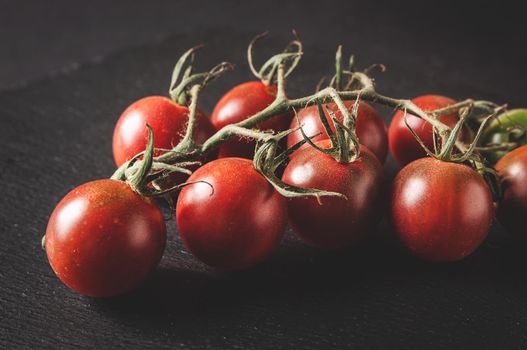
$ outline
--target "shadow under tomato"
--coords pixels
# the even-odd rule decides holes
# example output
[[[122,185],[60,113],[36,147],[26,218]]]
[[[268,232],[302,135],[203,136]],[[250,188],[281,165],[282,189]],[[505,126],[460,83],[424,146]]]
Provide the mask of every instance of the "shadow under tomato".
[[[257,316],[259,312],[279,314],[292,305],[296,305],[309,314],[319,314],[324,307],[324,300],[338,299],[342,308],[356,308],[358,304],[372,302],[372,298],[389,298],[395,294],[398,298],[415,298],[414,293],[430,293],[430,289],[456,290],[488,290],[505,283],[527,283],[527,274],[523,273],[527,258],[522,249],[499,236],[495,243],[491,238],[472,255],[460,262],[437,264],[424,262],[410,256],[391,239],[386,227],[382,227],[382,231],[356,248],[339,251],[322,251],[306,246],[290,235],[274,255],[264,263],[251,269],[240,271],[216,271],[198,263],[187,265],[182,269],[180,264],[170,262],[162,267],[140,288],[126,295],[105,299],[94,299],[91,303],[98,311],[120,320],[133,320],[152,323],[164,328],[167,323],[176,325],[183,331],[195,323],[209,322],[214,325],[231,322],[238,317],[252,318]],[[193,259],[190,255],[181,259]],[[247,313],[257,313],[248,317]]]

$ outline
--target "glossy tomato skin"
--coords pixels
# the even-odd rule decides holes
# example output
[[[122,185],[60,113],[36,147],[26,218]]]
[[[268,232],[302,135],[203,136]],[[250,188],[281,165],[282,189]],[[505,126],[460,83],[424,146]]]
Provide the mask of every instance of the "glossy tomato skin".
[[[399,164],[403,166],[415,160],[426,156],[425,152],[410,131],[406,125],[403,111],[397,111],[394,115],[388,131],[389,147],[392,154]],[[420,137],[428,148],[433,151],[434,147],[433,140],[433,127],[427,122],[411,114],[407,114],[407,122]],[[456,103],[456,101],[447,97],[436,95],[424,95],[413,99],[412,102],[424,111],[430,111],[446,107]],[[453,129],[459,119],[457,113],[443,115],[438,119]],[[470,133],[468,129],[463,129],[459,139],[470,143]]]
[[[251,160],[239,158],[221,158],[206,164],[191,175],[188,182],[203,181],[183,188],[177,201],[176,218],[180,234],[187,248],[198,258],[207,264],[218,268],[235,269],[247,268],[264,260],[281,241],[287,220],[287,212],[285,200],[254,168]]]
[[[416,160],[402,169],[394,179],[390,211],[391,220],[394,232],[406,248],[416,256],[424,260],[442,262],[459,260],[471,254],[483,241],[487,235],[494,215],[494,208],[491,193],[482,176],[467,166],[460,164],[441,161],[428,157]]]
[[[154,136],[154,148],[171,149],[180,142],[185,133],[188,122],[189,109],[185,106],[181,106],[175,103],[168,98],[161,96],[150,96],[141,99],[130,105],[121,115],[115,127],[113,137],[113,153],[115,162],[118,167],[132,158],[137,154],[145,150],[148,138],[147,124],[151,126]],[[196,132],[196,141],[201,144],[215,132],[209,118],[201,112],[198,112],[197,116],[198,120]]]
[[[93,297],[108,297],[128,292],[141,284],[156,267],[161,259],[166,243],[166,231],[164,219],[160,210],[152,200],[143,198],[132,190],[126,183],[115,180],[106,179],[89,182],[74,189],[63,198],[53,211],[47,226],[45,244],[48,259],[54,271],[61,281],[76,292]]]
[[[522,146],[503,156],[497,163],[495,168],[499,175],[501,181],[502,197],[499,203],[497,216],[501,224],[511,233],[519,239],[527,240],[527,229],[525,223],[525,219],[527,216],[527,146]]]
[[[238,85],[226,93],[219,101],[216,105],[211,116],[211,120],[214,127],[218,130],[227,125],[237,123],[242,121],[262,110],[269,106],[275,99],[277,90],[275,86],[268,86],[258,81],[252,81]],[[237,138],[221,146],[219,150],[219,158],[230,157],[239,157],[252,159],[254,152],[255,144],[252,140]],[[261,130],[272,130],[277,132],[286,130],[292,117],[291,113],[276,116],[257,125],[257,128]]]
[[[361,102],[358,109],[356,131],[360,143],[364,145],[377,156],[378,160],[382,163],[385,161],[388,149],[388,144],[387,127],[380,115],[375,109],[365,102]],[[312,136],[322,132],[322,134],[311,139],[315,142],[329,138],[320,119],[317,105],[299,110],[297,115],[301,125],[303,125],[303,129],[307,136]],[[298,130],[287,137],[287,145],[289,148],[303,139],[302,133]],[[336,118],[343,123],[343,117],[335,103],[330,103],[325,105],[335,112]],[[326,117],[332,130],[336,131],[333,124],[326,109],[324,109]],[[346,108],[351,111],[355,101],[344,101]],[[298,127],[298,121],[294,117],[289,128],[293,129]],[[301,148],[306,148],[311,146],[304,144]]]
[[[334,158],[311,147],[303,149],[291,159],[284,172],[282,179],[285,183],[306,188],[313,188],[340,193],[346,195],[347,199],[336,197],[320,197],[321,205],[314,197],[304,198],[289,198],[288,203],[289,221],[295,233],[307,243],[313,246],[330,249],[341,248],[353,245],[365,237],[381,216],[382,210],[380,200],[380,195],[382,191],[383,178],[382,167],[375,155],[362,145],[360,157],[352,163],[344,164],[337,162]],[[320,146],[326,148],[330,146],[330,140],[322,140],[315,143]]]

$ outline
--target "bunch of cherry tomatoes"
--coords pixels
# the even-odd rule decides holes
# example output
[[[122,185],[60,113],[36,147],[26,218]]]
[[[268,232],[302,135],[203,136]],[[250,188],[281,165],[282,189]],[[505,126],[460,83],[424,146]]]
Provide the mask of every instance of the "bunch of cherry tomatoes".
[[[113,135],[113,154],[116,166],[133,173],[128,179],[103,179],[86,183],[74,189],[59,202],[49,219],[44,244],[51,267],[63,283],[81,294],[98,297],[122,294],[140,285],[157,266],[163,254],[167,238],[165,220],[151,193],[162,184],[166,190],[156,192],[175,204],[175,217],[182,240],[191,253],[206,264],[223,269],[248,268],[265,260],[280,243],[287,225],[307,244],[326,249],[339,249],[359,244],[387,211],[394,233],[408,251],[423,259],[433,261],[456,261],[472,253],[485,239],[497,210],[498,219],[512,233],[519,237],[527,237],[521,221],[527,213],[527,149],[526,142],[527,110],[513,110],[495,116],[476,134],[460,108],[448,110],[456,101],[447,97],[432,95],[420,96],[411,101],[415,107],[425,112],[446,110],[436,118],[452,130],[442,139],[438,138],[434,126],[422,118],[403,110],[397,110],[388,129],[375,108],[361,98],[313,103],[275,115],[248,129],[282,136],[278,146],[288,150],[275,157],[281,164],[274,164],[271,176],[254,164],[261,142],[243,134],[222,139],[217,150],[200,159],[201,166],[194,162],[173,165],[160,163],[156,157],[170,152],[188,136],[190,113],[194,116],[190,144],[198,148],[228,126],[237,125],[276,103],[279,87],[273,78],[236,85],[218,101],[210,117],[189,103],[190,98],[179,90],[170,97],[149,96],[132,103],[119,117]],[[386,184],[383,167],[388,150],[403,167],[390,185]],[[489,187],[488,174],[497,176],[500,193],[496,199]],[[456,150],[458,142],[469,146],[464,151]],[[334,91],[341,92],[343,85],[338,83]],[[194,77],[187,71],[184,77],[188,80]],[[350,68],[350,77],[356,77]]]

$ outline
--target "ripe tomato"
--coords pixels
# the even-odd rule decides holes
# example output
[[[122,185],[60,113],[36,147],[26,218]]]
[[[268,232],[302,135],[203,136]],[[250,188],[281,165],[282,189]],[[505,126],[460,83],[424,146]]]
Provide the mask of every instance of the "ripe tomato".
[[[166,231],[165,224],[161,211],[153,201],[144,198],[135,192],[125,183],[120,181],[106,179],[89,182],[74,189],[61,200],[52,213],[46,231],[45,245],[48,259],[54,271],[62,282],[72,289],[82,294],[95,297],[105,297],[121,294],[131,290],[143,282],[156,267],[161,259],[166,243]]]
[[[179,105],[175,103],[168,98],[161,96],[151,96],[140,99],[129,106],[121,115],[115,127],[113,137],[113,152],[115,163],[119,166],[132,158],[137,154],[145,150],[148,138],[148,132],[146,126],[147,122],[152,129],[154,134],[154,148],[171,149],[180,142],[185,133],[188,122],[188,115],[189,111],[188,107]],[[215,132],[214,128],[207,117],[199,111],[197,115],[198,121],[196,132],[196,142],[202,143]]]
[[[412,161],[426,156],[425,152],[416,140],[406,125],[403,111],[397,111],[394,115],[390,125],[388,134],[390,150],[399,164],[404,166]],[[420,118],[408,113],[407,118],[408,123],[429,149],[433,150],[433,128],[429,123]],[[412,102],[424,111],[430,111],[446,107],[456,103],[456,101],[447,97],[435,95],[425,95],[413,99]],[[445,114],[439,117],[439,120],[450,127],[453,128],[459,119],[457,112],[450,114]],[[468,142],[470,141],[470,131],[464,127],[458,139]]]
[[[387,128],[383,120],[375,109],[365,102],[361,102],[358,109],[356,132],[361,144],[365,145],[367,148],[375,154],[382,164],[385,160],[388,148]],[[312,136],[322,132],[322,134],[311,139],[315,142],[329,138],[324,128],[319,116],[318,108],[316,105],[301,109],[298,113],[298,119],[303,126],[303,130],[307,136]],[[287,136],[287,146],[290,147],[303,139],[302,132],[299,130]],[[336,118],[343,123],[343,117],[335,103],[330,103],[325,105],[335,112]],[[298,127],[298,121],[294,117],[289,128],[293,129]],[[334,126],[330,119],[326,108],[324,108],[325,114],[333,131],[335,131]],[[351,111],[354,101],[344,101],[345,106]],[[300,148],[306,148],[310,147],[307,143]]]
[[[258,81],[253,81],[241,84],[228,91],[219,101],[215,107],[211,116],[211,120],[214,127],[218,130],[227,125],[240,122],[264,109],[272,103],[275,99],[277,90],[276,86],[268,86]],[[247,139],[237,138],[221,146],[219,152],[219,157],[240,157],[252,159],[255,147],[255,142]],[[288,113],[276,116],[257,125],[257,128],[261,130],[272,130],[277,132],[286,130],[290,122],[291,114]]]
[[[414,161],[402,169],[394,179],[390,213],[394,231],[405,247],[415,255],[425,260],[436,261],[454,261],[459,260],[472,253],[485,239],[492,221],[494,208],[490,191],[482,176],[467,166],[460,164],[442,161],[428,157]]]
[[[342,164],[338,162],[332,157],[310,147],[302,150],[291,159],[284,172],[282,180],[286,183],[305,188],[313,188],[340,193],[346,195],[347,199],[339,197],[321,197],[321,205],[314,197],[304,198],[292,198],[288,200],[289,219],[295,233],[307,243],[314,246],[325,248],[339,248],[351,245],[365,236],[379,218],[379,201],[383,179],[382,167],[375,155],[366,148],[362,146],[360,157],[352,163]],[[328,140],[320,140],[315,144],[328,149],[332,143]]]
[[[262,175],[255,170],[250,160],[239,158],[222,158],[206,164],[191,175],[188,182],[203,181],[183,188],[177,201],[176,218],[180,234],[187,248],[198,258],[209,265],[222,268],[243,268],[251,266],[264,260],[279,243],[284,233],[287,217],[285,200]]]
[[[527,146],[522,146],[507,154],[499,160],[495,167],[501,179],[502,193],[502,197],[498,207],[498,219],[505,227],[510,232],[519,238],[527,239],[527,231],[525,228],[525,219],[527,215]]]

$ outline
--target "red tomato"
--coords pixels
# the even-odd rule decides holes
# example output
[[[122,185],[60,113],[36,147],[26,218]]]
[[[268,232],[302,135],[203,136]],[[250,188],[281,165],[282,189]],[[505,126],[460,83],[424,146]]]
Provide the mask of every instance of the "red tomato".
[[[113,137],[113,152],[115,163],[119,166],[132,158],[137,154],[145,150],[148,138],[147,123],[151,126],[154,136],[154,147],[166,149],[170,149],[177,145],[184,136],[188,122],[188,115],[189,111],[188,107],[179,105],[167,98],[162,96],[149,96],[141,99],[135,102],[126,109],[119,119],[115,127]],[[214,128],[207,117],[199,111],[197,115],[198,119],[196,135],[196,143],[202,143],[215,132]]]
[[[502,193],[502,198],[498,206],[498,218],[507,230],[519,238],[523,239],[527,239],[527,230],[525,224],[525,219],[527,216],[527,146],[522,146],[507,154],[499,160],[495,167],[501,179]]]
[[[227,125],[240,122],[264,109],[272,103],[275,99],[277,89],[276,86],[268,86],[258,81],[253,81],[238,85],[226,93],[219,101],[215,107],[211,117],[212,124],[218,130]],[[255,142],[247,139],[238,138],[220,146],[219,157],[240,157],[252,159],[255,147]],[[277,132],[286,130],[290,122],[291,114],[288,113],[276,116],[257,125],[257,128],[261,130],[272,130]]]
[[[403,166],[416,159],[421,158],[427,155],[405,124],[404,115],[404,111],[397,111],[394,115],[389,128],[389,147],[395,159]],[[432,125],[420,118],[408,113],[407,118],[408,123],[429,149],[433,151],[434,147],[433,142],[433,130]],[[456,101],[447,97],[435,95],[425,95],[413,99],[412,102],[424,111],[430,111],[446,107],[456,103]],[[453,128],[459,119],[458,113],[442,115],[438,120]],[[463,129],[459,139],[468,142],[470,141],[470,133],[467,129]]]
[[[359,106],[357,118],[356,132],[361,144],[364,145],[375,154],[382,164],[385,160],[388,148],[387,128],[383,120],[375,109],[365,102],[361,102]],[[307,136],[312,136],[322,132],[321,135],[312,138],[312,141],[324,140],[329,138],[324,128],[319,116],[318,108],[316,105],[301,109],[298,113],[298,118],[303,126],[303,130]],[[290,147],[303,139],[302,133],[298,130],[288,136],[287,142],[287,146]],[[343,116],[334,102],[326,105],[335,112],[336,118],[343,123]],[[343,101],[347,108],[351,111],[355,101]],[[294,117],[289,128],[293,129],[298,127],[298,121]],[[325,114],[333,131],[335,131],[334,125],[330,119],[327,111],[324,107]],[[300,148],[310,147],[307,143]]]
[[[414,161],[402,169],[394,179],[391,206],[391,219],[394,231],[405,247],[415,255],[425,260],[436,261],[454,261],[459,260],[472,253],[485,239],[492,221],[494,208],[491,193],[482,176],[467,166],[460,164],[442,161],[428,157]]]
[[[287,217],[285,200],[262,175],[255,170],[250,160],[239,158],[222,158],[206,164],[191,175],[188,181],[204,181],[183,188],[177,201],[176,218],[180,234],[187,248],[198,258],[209,265],[222,268],[244,268],[257,264],[266,258],[279,243],[284,233]]]
[[[166,243],[166,231],[164,219],[160,210],[152,200],[143,198],[135,192],[125,183],[120,181],[107,179],[89,182],[74,189],[61,200],[52,213],[47,227],[45,245],[48,258],[54,271],[62,282],[72,289],[82,294],[95,297],[106,297],[124,293],[140,285],[156,267],[161,259]]]
[[[351,245],[364,237],[380,217],[379,202],[383,179],[382,167],[376,156],[365,147],[361,147],[361,156],[353,163],[341,164],[332,157],[310,147],[302,150],[292,157],[283,174],[283,181],[289,184],[305,188],[313,188],[340,193],[346,195],[347,199],[339,197],[321,197],[321,205],[314,197],[302,198],[293,198],[288,200],[289,219],[295,233],[307,243],[314,246],[325,248],[339,248]],[[315,143],[322,147],[329,148],[331,144],[329,140],[323,140]]]

